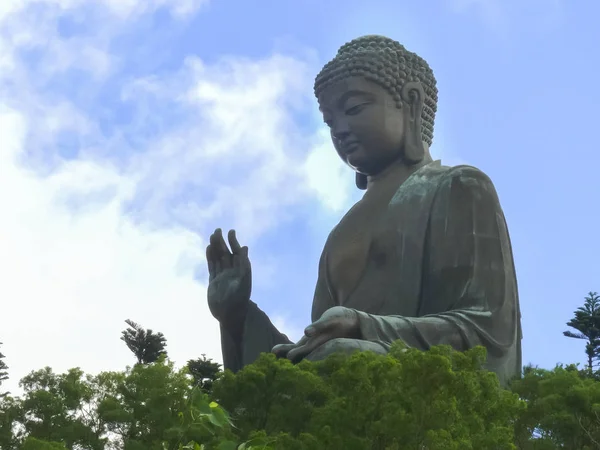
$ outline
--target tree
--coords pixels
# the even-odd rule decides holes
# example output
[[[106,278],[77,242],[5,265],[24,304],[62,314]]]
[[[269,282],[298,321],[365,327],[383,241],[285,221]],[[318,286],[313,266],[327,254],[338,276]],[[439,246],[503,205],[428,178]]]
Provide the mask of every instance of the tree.
[[[19,433],[15,431],[15,426],[21,416],[20,403],[18,399],[15,399],[9,396],[6,396],[0,399],[0,449],[5,450],[11,450],[16,449],[19,441]]]
[[[69,450],[66,446],[58,442],[54,442],[44,441],[37,439],[28,437],[19,448],[19,450]]]
[[[24,377],[21,383],[24,393],[20,399],[6,398],[7,414],[3,415],[4,408],[0,407],[0,450],[59,450],[180,450],[180,445],[193,441],[205,445],[207,449],[216,449],[219,442],[232,442],[235,437],[227,414],[217,405],[212,405],[206,394],[192,385],[187,369],[175,370],[173,364],[162,358],[150,365],[138,364],[121,372],[103,372],[96,376],[86,375],[79,369],[72,369],[63,374],[56,374],[49,368],[36,371]],[[17,437],[11,432],[15,429],[20,429],[24,432]]]
[[[63,443],[68,449],[79,448],[90,450],[103,450],[107,440],[105,434],[105,424],[96,411],[96,406],[105,394],[98,387],[93,377],[85,374],[79,368],[74,368],[63,374],[55,374],[50,367],[32,372],[23,378],[20,383],[24,393],[18,401],[17,409],[22,412],[16,420],[25,432],[26,437],[49,443]]]
[[[600,355],[599,351],[600,343],[600,297],[597,292],[589,292],[587,297],[585,297],[584,305],[580,307],[574,312],[574,317],[566,325],[578,331],[576,332],[567,331],[563,332],[564,336],[588,341],[586,342],[587,368],[592,373],[594,366],[594,362]]]
[[[193,377],[195,385],[199,387],[203,391],[208,393],[212,390],[212,386],[214,382],[218,377],[221,372],[221,365],[215,362],[211,359],[207,359],[205,354],[201,354],[202,357],[187,362],[187,367],[191,376]]]
[[[436,347],[424,353],[395,343],[388,356],[365,352],[349,356],[335,355],[319,363],[303,362],[294,366],[290,361],[265,354],[236,374],[227,371],[214,382],[211,398],[190,378],[188,367],[178,370],[163,355],[153,364],[137,364],[121,372],[104,372],[96,376],[84,375],[78,368],[56,375],[48,368],[30,374],[22,380],[23,396],[14,400],[16,429],[25,430],[20,436],[0,442],[3,450],[55,450],[178,450],[198,448],[209,450],[288,450],[439,449],[460,450],[513,449],[514,424],[523,413],[524,402],[515,394],[501,388],[496,375],[483,369],[485,350],[481,347],[461,354],[448,347]],[[591,433],[595,430],[583,422]],[[225,410],[232,411],[231,420]],[[566,447],[581,450],[586,447]]]
[[[137,364],[150,364],[155,362],[162,356],[168,355],[165,349],[166,345],[166,339],[163,334],[159,332],[155,334],[151,329],[144,329],[138,324],[128,319],[125,321],[129,326],[122,334],[121,340],[125,342],[127,346],[133,353],[137,359]]]
[[[389,356],[360,351],[350,356],[335,355],[319,363],[303,362],[295,366],[285,359],[276,360],[274,355],[263,354],[258,361],[244,368],[236,374],[226,371],[213,387],[213,396],[218,403],[231,412],[241,440],[256,438],[269,439],[273,449],[324,449],[443,449],[514,449],[514,425],[525,406],[518,396],[500,387],[497,376],[483,368],[486,357],[485,349],[480,347],[463,353],[456,352],[447,346],[435,347],[425,352],[406,348],[399,342],[393,345]]]
[[[398,341],[387,356],[362,351],[351,355],[334,355],[321,362],[302,361],[299,365],[267,353],[235,374],[229,371],[217,373],[210,395],[203,391],[202,384],[211,379],[219,365],[204,356],[188,362],[190,367],[195,360],[200,368],[193,378],[187,366],[179,370],[163,355],[152,364],[137,364],[122,371],[87,375],[76,368],[59,375],[48,368],[32,372],[21,380],[23,394],[19,397],[6,396],[0,400],[0,450],[216,450],[380,450],[422,449],[475,450],[589,450],[600,448],[600,379],[573,365],[548,370],[526,367],[522,378],[512,382],[509,390],[502,389],[495,374],[484,369],[485,349],[477,348],[461,353],[446,346],[434,347],[425,352],[407,348]]]
[[[8,367],[4,361],[5,355],[0,352],[0,385],[1,387],[2,383],[8,379]],[[4,392],[4,393],[0,391],[0,398],[4,397],[8,395],[8,392]],[[2,342],[0,342],[0,345],[2,345]]]
[[[181,442],[186,443],[192,440],[205,444],[213,442],[214,437],[204,423],[196,423],[195,419],[204,417],[197,411],[202,410],[212,413],[205,396],[198,388],[194,389],[187,373],[187,369],[175,370],[173,364],[162,357],[152,365],[139,364],[122,372],[108,372],[98,375],[96,382],[106,394],[97,407],[98,414],[106,425],[105,430],[115,436],[113,443],[118,449],[138,450],[176,450]]]
[[[526,402],[527,407],[516,422],[516,442],[520,450],[556,450],[560,449],[589,450],[600,448],[600,382],[579,371],[576,365],[559,366],[552,370],[546,370],[533,367],[526,367],[522,378],[513,382],[511,388],[516,393]]]

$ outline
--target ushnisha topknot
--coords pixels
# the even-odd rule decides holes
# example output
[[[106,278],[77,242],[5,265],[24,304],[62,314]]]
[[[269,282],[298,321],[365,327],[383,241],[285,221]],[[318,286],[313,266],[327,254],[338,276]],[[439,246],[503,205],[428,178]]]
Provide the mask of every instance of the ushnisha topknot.
[[[397,41],[383,36],[373,35],[367,35],[353,40],[341,46],[333,60],[327,63],[316,77],[314,85],[314,92],[317,97],[330,85],[351,76],[361,76],[378,84],[389,92],[395,101],[398,108],[402,108],[401,89],[405,82],[412,81],[420,81],[423,87],[425,95],[422,117],[422,140],[430,146],[433,140],[434,121],[437,108],[438,92],[433,72],[425,60],[416,54],[409,51]]]

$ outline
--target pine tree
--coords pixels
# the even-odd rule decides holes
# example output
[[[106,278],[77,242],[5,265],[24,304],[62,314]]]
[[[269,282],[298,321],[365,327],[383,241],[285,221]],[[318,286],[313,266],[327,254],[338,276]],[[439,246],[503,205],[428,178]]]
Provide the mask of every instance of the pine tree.
[[[9,378],[7,370],[9,368],[4,361],[5,355],[0,352],[0,386]],[[4,393],[0,391],[0,398],[4,397],[9,394],[7,393],[9,392],[4,392]],[[1,341],[0,345],[2,345]]]
[[[207,393],[211,391],[213,383],[218,377],[221,372],[221,365],[215,362],[211,359],[207,359],[205,354],[201,354],[202,357],[187,362],[187,366],[190,374],[194,379],[194,384]]]
[[[168,355],[165,349],[166,345],[166,339],[162,333],[155,333],[150,329],[145,329],[138,324],[128,319],[125,321],[130,327],[122,332],[121,340],[125,342],[127,346],[135,356],[138,364],[148,364],[156,362],[162,355]]]
[[[591,372],[594,367],[594,361],[600,357],[600,297],[597,292],[589,292],[587,297],[585,297],[584,305],[580,307],[574,312],[574,317],[566,324],[570,327],[578,331],[576,332],[566,331],[562,333],[566,336],[577,339],[586,340],[587,369]]]

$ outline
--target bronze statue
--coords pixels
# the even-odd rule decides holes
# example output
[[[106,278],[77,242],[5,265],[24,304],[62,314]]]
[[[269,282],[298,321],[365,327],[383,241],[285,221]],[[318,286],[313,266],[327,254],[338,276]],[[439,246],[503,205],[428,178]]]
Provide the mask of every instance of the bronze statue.
[[[236,371],[255,360],[261,352],[272,351],[293,361],[322,359],[333,352],[363,350],[386,353],[393,341],[400,339],[408,346],[425,350],[434,345],[447,344],[460,351],[483,344],[488,350],[487,368],[496,372],[503,385],[521,372],[521,323],[516,278],[510,241],[503,213],[493,184],[483,172],[471,166],[447,167],[432,159],[428,150],[432,142],[437,99],[436,80],[426,61],[397,42],[383,36],[365,36],[346,43],[316,77],[315,91],[325,123],[329,126],[334,147],[342,160],[356,172],[356,185],[367,191],[331,232],[322,252],[312,310],[312,323],[298,342],[293,343],[276,329],[266,315],[251,300],[251,271],[247,247],[240,247],[233,230],[229,234],[230,252],[220,230],[216,230],[207,249],[209,272],[208,302],[212,313],[220,322],[224,367]]]

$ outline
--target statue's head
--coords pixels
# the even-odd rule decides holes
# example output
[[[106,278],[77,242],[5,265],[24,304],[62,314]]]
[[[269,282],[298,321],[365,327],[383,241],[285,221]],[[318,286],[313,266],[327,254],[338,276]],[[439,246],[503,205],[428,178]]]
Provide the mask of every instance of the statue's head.
[[[436,81],[432,71],[425,60],[404,48],[400,43],[382,36],[363,36],[342,46],[333,60],[326,64],[316,78],[314,88],[325,123],[329,126],[334,147],[342,159],[357,172],[356,182],[359,188],[366,188],[368,176],[377,175],[394,161],[401,160],[408,165],[417,164],[430,155],[428,149],[432,142],[437,99]]]

